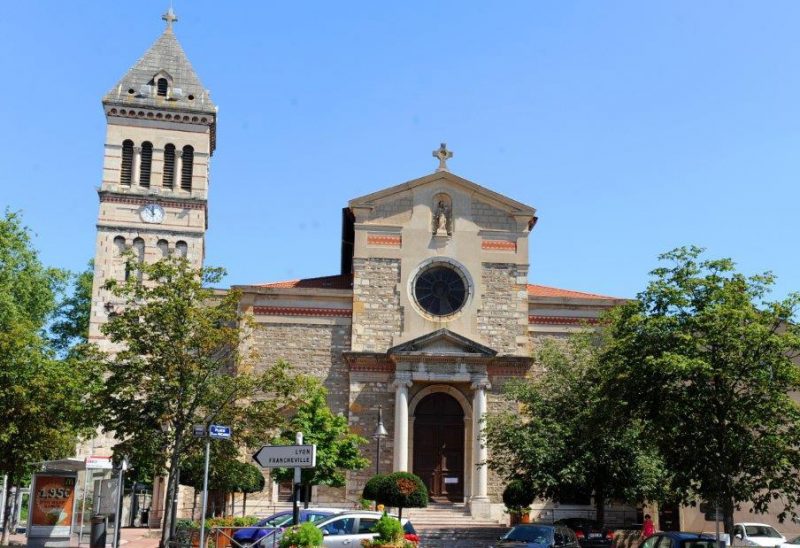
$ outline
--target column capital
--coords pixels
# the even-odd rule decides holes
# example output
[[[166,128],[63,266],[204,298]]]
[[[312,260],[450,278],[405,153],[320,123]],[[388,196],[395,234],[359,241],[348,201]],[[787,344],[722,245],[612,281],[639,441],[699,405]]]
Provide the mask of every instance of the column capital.
[[[489,378],[484,377],[480,377],[472,379],[471,388],[474,390],[487,390],[491,389],[491,384],[488,379]]]
[[[396,373],[394,381],[391,384],[392,388],[396,390],[402,388],[410,388],[413,384],[410,373]]]

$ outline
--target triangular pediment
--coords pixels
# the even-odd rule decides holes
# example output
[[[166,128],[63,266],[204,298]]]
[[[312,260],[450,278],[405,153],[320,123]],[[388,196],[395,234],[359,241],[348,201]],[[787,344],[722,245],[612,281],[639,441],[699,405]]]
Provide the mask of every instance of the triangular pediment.
[[[348,205],[351,209],[364,207],[371,208],[383,202],[394,200],[414,189],[421,186],[448,183],[461,188],[467,193],[481,200],[488,202],[511,215],[524,215],[535,216],[535,208],[512,199],[448,171],[441,171],[419,178],[350,200]]]
[[[494,357],[498,352],[472,340],[446,329],[438,330],[392,347],[387,352],[387,356],[409,354],[437,355],[441,356],[454,355],[481,357]]]

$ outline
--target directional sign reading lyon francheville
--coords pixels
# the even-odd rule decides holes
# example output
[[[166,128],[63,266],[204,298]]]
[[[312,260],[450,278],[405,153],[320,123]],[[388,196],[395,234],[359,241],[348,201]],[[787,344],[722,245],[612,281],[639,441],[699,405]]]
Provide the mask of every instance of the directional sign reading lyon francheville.
[[[262,467],[267,468],[311,468],[315,467],[316,461],[316,445],[303,445],[273,446],[265,445],[253,456],[254,460]]]

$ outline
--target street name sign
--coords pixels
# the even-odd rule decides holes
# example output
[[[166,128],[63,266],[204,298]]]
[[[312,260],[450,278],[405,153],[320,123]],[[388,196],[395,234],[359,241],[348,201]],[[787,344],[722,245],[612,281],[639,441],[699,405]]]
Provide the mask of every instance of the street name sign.
[[[206,428],[204,424],[196,424],[194,425],[193,426],[193,436],[201,438],[206,436]]]
[[[209,437],[219,439],[231,439],[231,426],[217,425],[211,424],[213,425],[209,425],[209,432],[208,430]]]
[[[316,445],[299,445],[277,446],[264,445],[258,452],[253,455],[254,460],[263,468],[313,468],[316,464]]]
[[[97,469],[107,469],[109,470],[113,468],[112,457],[108,456],[90,456],[86,458],[85,465],[86,469],[92,470]]]

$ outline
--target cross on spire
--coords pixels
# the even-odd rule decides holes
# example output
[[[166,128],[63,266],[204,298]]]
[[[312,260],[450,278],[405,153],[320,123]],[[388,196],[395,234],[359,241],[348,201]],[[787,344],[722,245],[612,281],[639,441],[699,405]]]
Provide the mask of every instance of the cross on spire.
[[[167,29],[171,31],[173,23],[177,22],[178,19],[171,5],[170,6],[167,12],[163,14],[161,18],[167,23]]]
[[[431,155],[439,160],[439,165],[436,171],[439,172],[444,171],[448,171],[447,164],[447,160],[453,157],[453,152],[447,149],[446,143],[441,143],[439,149],[433,151]]]

